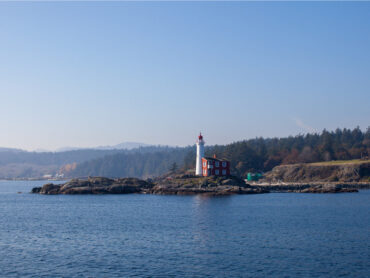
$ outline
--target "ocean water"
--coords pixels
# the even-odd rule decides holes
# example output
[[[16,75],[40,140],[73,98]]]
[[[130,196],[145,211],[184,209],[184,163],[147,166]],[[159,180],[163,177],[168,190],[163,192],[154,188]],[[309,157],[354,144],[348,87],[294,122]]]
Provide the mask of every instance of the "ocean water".
[[[44,183],[37,181],[0,181],[0,277],[7,277],[370,277],[370,191],[365,190],[358,193],[324,194],[298,194],[292,193],[232,196],[226,197],[133,195],[69,195],[46,196],[28,193],[32,187]]]

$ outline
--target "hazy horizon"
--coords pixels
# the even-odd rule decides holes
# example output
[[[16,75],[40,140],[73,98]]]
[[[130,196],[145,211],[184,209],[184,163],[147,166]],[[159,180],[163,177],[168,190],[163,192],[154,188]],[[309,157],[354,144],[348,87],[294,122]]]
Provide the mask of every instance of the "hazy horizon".
[[[118,147],[119,145],[126,144],[136,144],[141,146],[133,147],[126,148],[129,149],[140,147],[160,146],[163,147],[171,147],[175,148],[177,147],[181,148],[184,147],[195,146],[196,141],[198,134],[194,138],[194,142],[190,143],[186,145],[180,145],[172,144],[174,145],[162,144],[155,144],[140,142],[133,142],[125,141],[120,143],[109,145],[103,145],[95,146],[97,145],[87,146],[62,146],[55,149],[36,149],[14,148],[6,146],[0,146],[0,148],[8,149],[17,149],[25,151],[34,152],[60,152],[73,150],[90,149],[98,149],[102,150],[107,149],[114,149],[115,147],[118,149],[126,149],[125,147]],[[222,144],[217,143],[211,144],[205,144],[208,146],[221,145],[225,145],[230,144],[241,141],[253,139],[258,138],[268,139],[275,138],[286,138],[292,136],[294,137],[297,136],[309,134],[321,134],[323,130],[321,131],[309,132],[305,132],[296,134],[292,134],[284,136],[273,136],[265,137],[259,136],[247,138],[236,140]],[[366,127],[368,128],[362,129],[360,128],[364,133],[370,126]],[[335,130],[331,130],[325,129],[329,132],[335,132]],[[360,126],[352,128],[346,128],[352,130]],[[202,133],[202,134],[206,140],[206,134]]]
[[[155,145],[186,146],[194,144],[197,134],[202,130],[208,145],[223,144],[258,137],[279,137],[339,128],[352,128],[359,126],[363,131],[369,126],[370,80],[370,37],[368,33],[370,25],[370,3],[362,2],[283,2],[278,3],[242,2],[175,2],[129,2],[79,2],[34,2],[0,2],[0,33],[2,40],[0,47],[0,147],[34,150],[41,149],[54,150],[68,146],[86,148],[118,144],[122,142],[139,142]]]

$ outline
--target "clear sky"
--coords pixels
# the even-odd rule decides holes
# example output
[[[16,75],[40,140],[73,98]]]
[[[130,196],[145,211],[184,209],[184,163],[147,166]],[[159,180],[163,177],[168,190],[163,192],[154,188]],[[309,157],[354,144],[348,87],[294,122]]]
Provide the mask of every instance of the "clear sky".
[[[203,131],[207,144],[223,144],[259,136],[279,137],[340,127],[352,128],[359,125],[363,130],[370,125],[370,3],[328,2],[230,2],[191,2],[187,3],[171,2],[112,2],[108,3],[88,2],[31,3],[21,2],[14,3],[2,2],[0,8],[0,146],[30,149],[54,149],[65,146],[87,147],[133,141],[156,144],[183,145],[193,144],[199,131]]]

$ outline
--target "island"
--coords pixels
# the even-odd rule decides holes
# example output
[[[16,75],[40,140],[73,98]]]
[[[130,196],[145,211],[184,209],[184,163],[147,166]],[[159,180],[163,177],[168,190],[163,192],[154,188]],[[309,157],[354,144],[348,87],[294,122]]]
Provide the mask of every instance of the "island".
[[[32,193],[47,194],[128,194],[132,193],[151,194],[186,195],[201,194],[217,196],[218,195],[245,194],[250,194],[267,193],[268,190],[257,187],[253,187],[245,183],[244,180],[232,176],[226,177],[201,177],[189,175],[175,175],[154,179],[144,180],[136,178],[120,178],[114,179],[103,177],[89,177],[85,179],[73,179],[63,184],[56,184],[50,183],[46,184],[41,187],[36,187],[32,189]]]
[[[270,183],[248,184],[244,180],[234,176],[229,176],[217,177],[215,176],[203,177],[191,175],[172,175],[153,179],[144,180],[136,178],[119,178],[93,177],[74,179],[62,184],[47,183],[41,187],[36,187],[32,189],[31,193],[51,195],[58,194],[130,194],[134,193],[141,194],[184,195],[192,195],[199,194],[211,196],[221,196],[239,194],[258,194],[279,192],[290,193],[288,192],[305,193],[327,193],[356,192],[362,188],[370,188],[370,183],[337,183],[329,182],[301,183]]]

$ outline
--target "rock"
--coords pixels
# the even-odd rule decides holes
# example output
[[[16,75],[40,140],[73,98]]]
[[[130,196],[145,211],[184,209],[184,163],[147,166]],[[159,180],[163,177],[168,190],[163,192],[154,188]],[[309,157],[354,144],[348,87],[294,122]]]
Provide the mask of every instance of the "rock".
[[[42,187],[34,187],[31,191],[31,193],[40,193]]]
[[[232,182],[232,180],[231,179],[227,179],[225,180],[224,180],[220,183],[224,185],[225,185],[233,183]]]
[[[142,191],[146,191],[154,186],[154,184],[147,181],[142,180],[135,178],[127,178],[113,179],[102,177],[90,177],[87,179],[73,179],[63,184],[59,185],[51,184],[53,183],[46,184],[42,187],[36,187],[32,189],[31,193],[50,194],[118,194],[139,193]]]
[[[62,185],[60,190],[63,192],[66,191],[71,188],[84,187],[86,187],[91,186],[91,182],[89,180],[73,179],[68,182]]]
[[[221,183],[222,185],[237,186],[245,187],[246,185],[244,180],[234,177],[235,178],[227,178],[221,181]]]
[[[116,179],[114,182],[115,184],[119,184],[123,185],[132,186],[143,188],[150,188],[154,186],[153,182],[147,181],[142,180],[137,178],[119,178],[121,179]]]
[[[89,176],[88,181],[91,185],[92,186],[108,186],[112,185],[115,181],[115,180],[109,178],[103,177],[90,177]]]
[[[93,192],[92,187],[88,186],[84,186],[86,187],[81,187],[69,188],[59,193],[60,194],[92,194]]]
[[[124,194],[135,193],[139,193],[141,190],[140,186],[128,185],[117,184],[109,187],[109,193],[114,194]]]
[[[222,196],[236,194],[251,194],[266,193],[269,191],[258,188],[253,188],[246,184],[245,184],[244,180],[231,176],[227,177],[218,177],[214,176],[208,177],[200,177],[190,176],[189,178],[185,178],[182,176],[174,176],[169,179],[166,177],[162,179],[157,179],[155,182],[155,186],[147,193],[158,194],[164,194],[189,195],[200,194],[210,196]]]
[[[344,188],[333,186],[315,186],[304,189],[300,192],[305,193],[339,193],[348,192],[346,193],[354,192],[358,192],[358,190],[353,188]]]
[[[60,187],[62,186],[58,185],[57,185],[50,183],[43,185],[40,191],[38,192],[41,194],[59,194]]]
[[[201,188],[206,188],[210,185],[211,185],[213,184],[208,184],[210,183],[206,180],[205,180],[201,182],[199,186]]]

